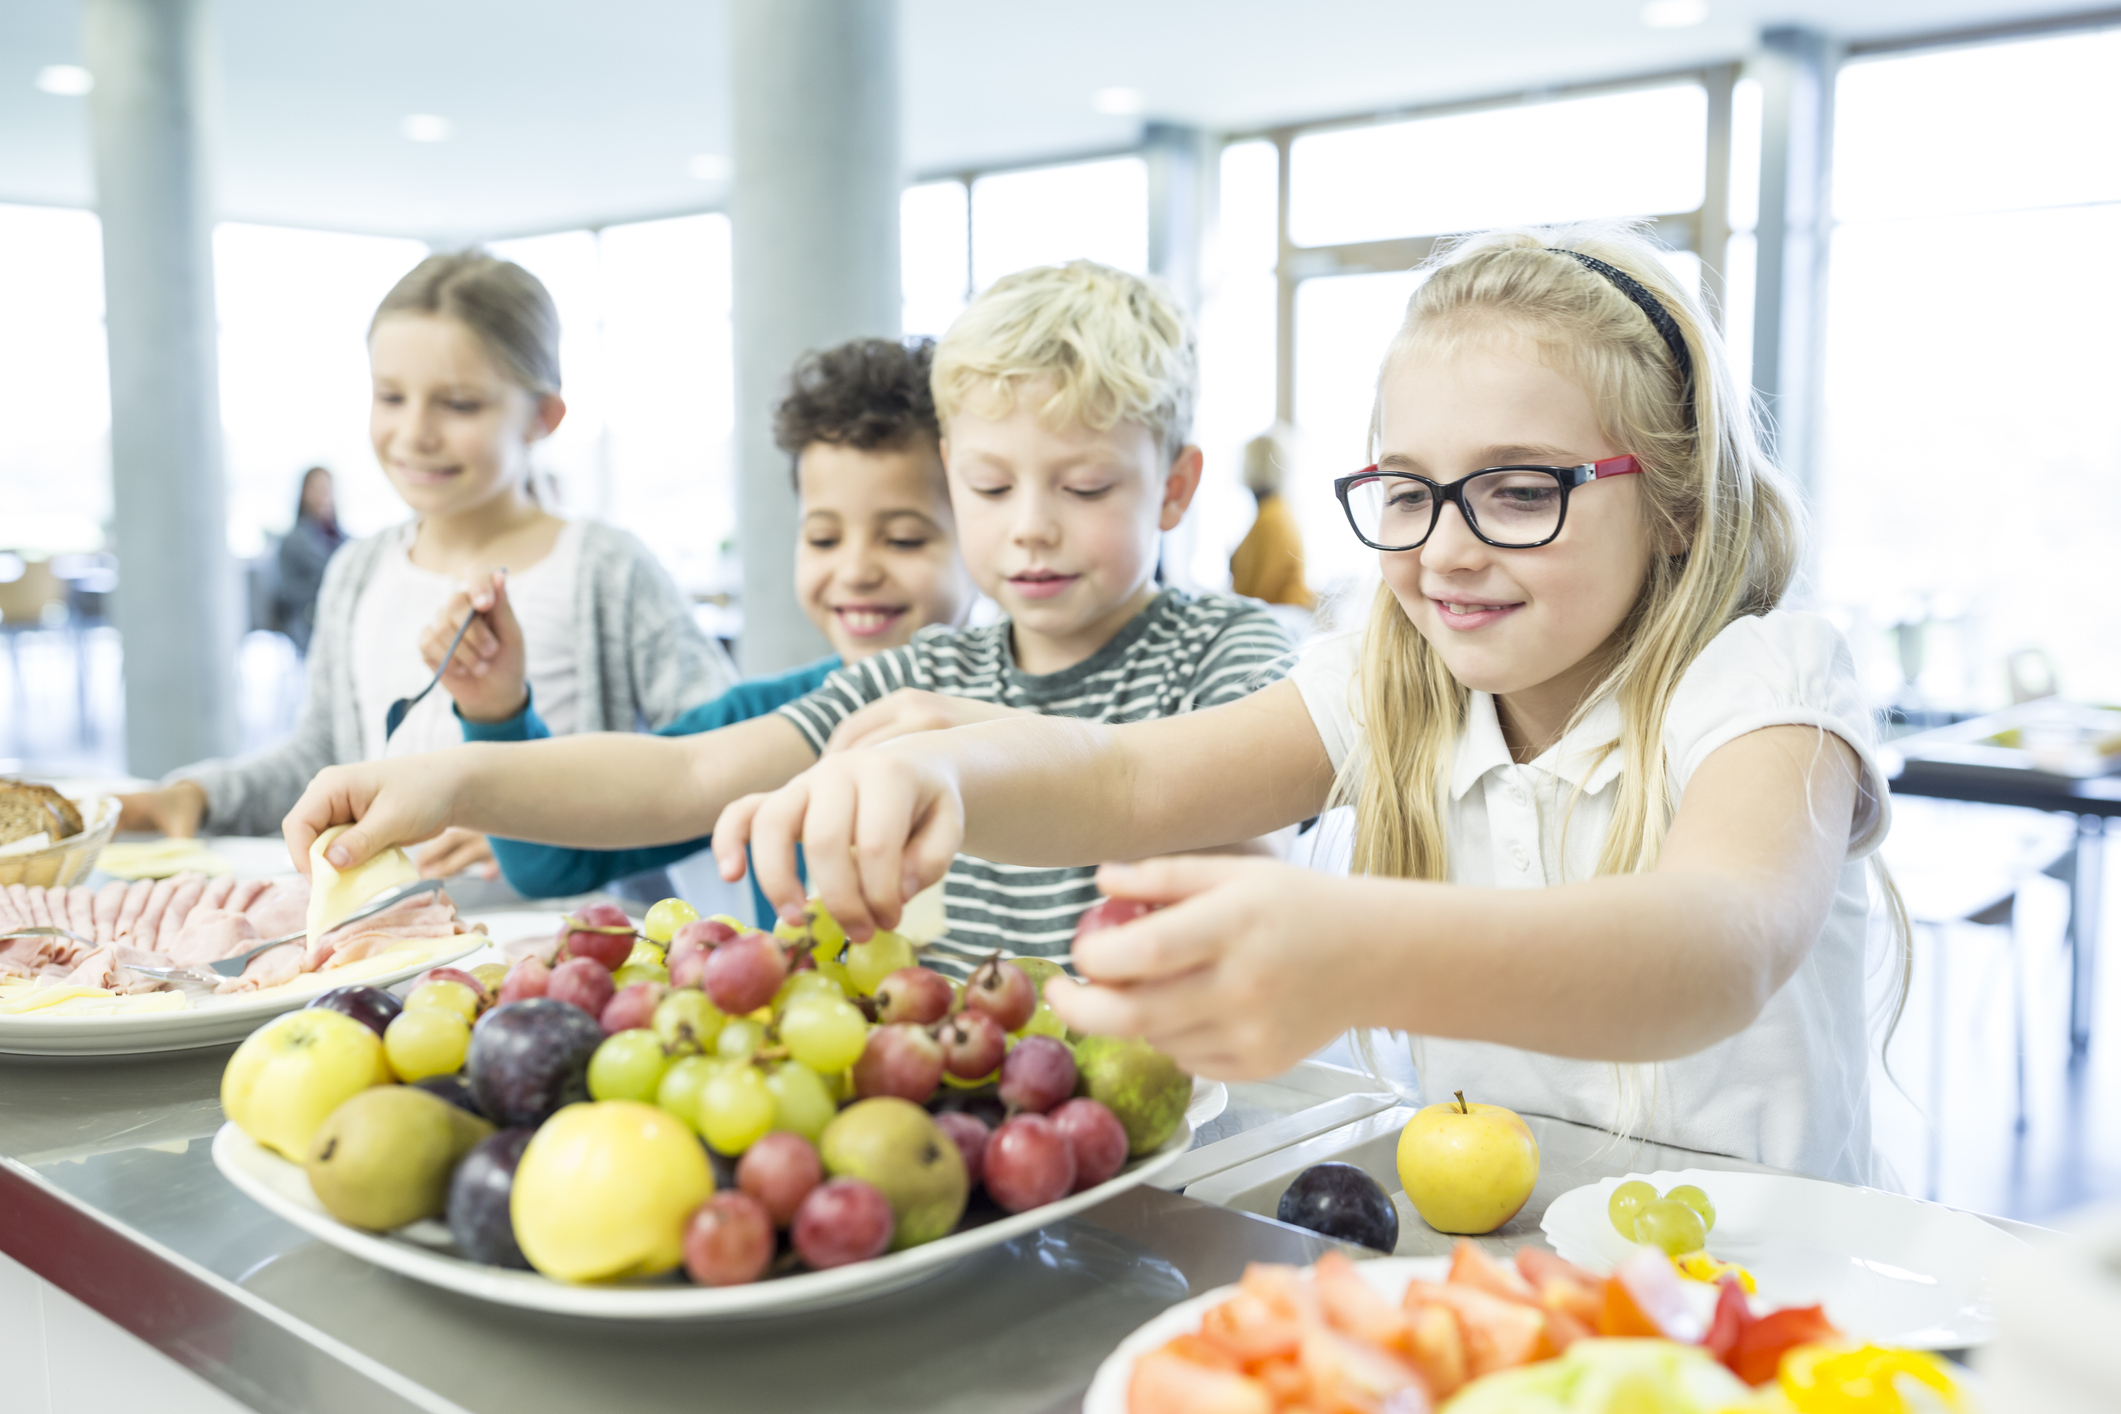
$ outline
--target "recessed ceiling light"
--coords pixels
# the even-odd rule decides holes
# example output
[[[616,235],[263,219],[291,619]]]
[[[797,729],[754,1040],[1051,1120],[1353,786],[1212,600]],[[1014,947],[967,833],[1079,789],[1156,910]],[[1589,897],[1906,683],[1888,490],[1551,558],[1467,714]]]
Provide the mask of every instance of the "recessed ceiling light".
[[[1098,113],[1114,116],[1131,116],[1140,114],[1144,109],[1143,95],[1135,88],[1120,86],[1100,88],[1092,94],[1092,106]]]
[[[400,120],[399,131],[404,138],[415,142],[434,143],[445,141],[451,136],[452,126],[447,118],[432,114],[410,114]]]
[[[718,154],[702,153],[693,155],[689,160],[688,169],[693,178],[705,181],[727,180],[733,173],[733,164],[730,158]]]
[[[36,88],[45,93],[60,96],[85,96],[93,90],[94,78],[89,70],[78,65],[56,64],[41,68],[34,81]]]
[[[1647,26],[1657,28],[1673,28],[1690,27],[1701,23],[1706,19],[1709,7],[1705,0],[1647,0],[1640,13],[1642,22]]]

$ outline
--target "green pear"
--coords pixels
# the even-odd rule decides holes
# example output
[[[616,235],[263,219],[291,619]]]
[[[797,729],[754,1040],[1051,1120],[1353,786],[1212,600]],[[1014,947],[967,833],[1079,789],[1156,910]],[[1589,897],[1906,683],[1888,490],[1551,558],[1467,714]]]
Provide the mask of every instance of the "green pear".
[[[311,1187],[327,1211],[350,1226],[386,1232],[444,1211],[450,1178],[458,1161],[477,1142],[494,1132],[491,1124],[425,1090],[409,1086],[391,1085],[362,1090],[332,1111],[318,1131],[305,1164]]]
[[[1192,1079],[1171,1060],[1139,1038],[1089,1036],[1074,1044],[1079,1076],[1078,1091],[1105,1105],[1119,1119],[1128,1136],[1131,1156],[1138,1157],[1160,1148],[1176,1132],[1192,1096]]]
[[[969,1185],[960,1150],[920,1106],[896,1097],[877,1097],[859,1101],[839,1113],[825,1128],[819,1139],[819,1153],[828,1176],[858,1178],[878,1188],[889,1202],[897,1221],[890,1250],[900,1250],[938,1239],[954,1229],[966,1206]]]

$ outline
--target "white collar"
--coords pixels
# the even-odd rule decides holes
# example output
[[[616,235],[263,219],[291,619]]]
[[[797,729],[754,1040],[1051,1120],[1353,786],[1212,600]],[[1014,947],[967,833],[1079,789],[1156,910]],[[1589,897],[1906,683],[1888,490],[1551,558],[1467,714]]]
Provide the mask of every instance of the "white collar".
[[[1621,722],[1617,703],[1611,693],[1599,699],[1564,738],[1528,764],[1590,794],[1597,794],[1619,774],[1623,763],[1619,742]],[[1493,695],[1475,690],[1470,696],[1467,721],[1455,758],[1450,785],[1452,799],[1460,799],[1491,770],[1512,768],[1514,761],[1501,730]]]

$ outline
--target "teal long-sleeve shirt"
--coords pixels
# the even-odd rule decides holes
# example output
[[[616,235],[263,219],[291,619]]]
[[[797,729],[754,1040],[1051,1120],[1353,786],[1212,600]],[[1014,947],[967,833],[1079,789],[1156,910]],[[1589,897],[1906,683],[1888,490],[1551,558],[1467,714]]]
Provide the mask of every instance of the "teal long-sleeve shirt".
[[[711,836],[658,846],[604,850],[566,847],[491,837],[491,845],[509,885],[527,897],[557,897],[589,892],[613,880],[674,863],[710,846]],[[842,662],[833,655],[780,676],[742,681],[717,698],[696,706],[658,730],[657,735],[676,737],[702,733],[768,714],[784,704],[813,692]],[[529,741],[552,735],[527,695],[523,709],[513,717],[489,724],[458,718],[466,741]],[[769,929],[777,922],[774,910],[752,877],[751,884],[758,926]]]

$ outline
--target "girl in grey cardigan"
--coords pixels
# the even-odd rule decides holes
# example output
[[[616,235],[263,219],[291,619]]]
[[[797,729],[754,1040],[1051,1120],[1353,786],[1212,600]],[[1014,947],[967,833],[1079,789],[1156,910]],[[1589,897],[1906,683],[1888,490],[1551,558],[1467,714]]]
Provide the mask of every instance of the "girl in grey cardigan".
[[[370,432],[382,468],[416,515],[414,521],[345,546],[332,560],[320,593],[309,663],[309,697],[292,738],[240,761],[206,761],[174,772],[159,789],[123,797],[121,828],[271,834],[318,770],[382,754],[384,707],[425,683],[418,636],[454,584],[506,564],[539,580],[547,630],[544,674],[571,699],[574,731],[627,730],[663,725],[736,681],[727,657],[694,623],[688,603],[645,546],[625,532],[596,523],[569,524],[544,511],[533,488],[528,453],[560,423],[557,316],[543,286],[518,266],[476,252],[430,257],[399,282],[378,310],[368,336],[375,389]],[[485,852],[461,843],[437,852],[460,866]],[[395,742],[400,751],[419,736],[415,714]],[[436,693],[419,709],[447,711],[447,701]]]

